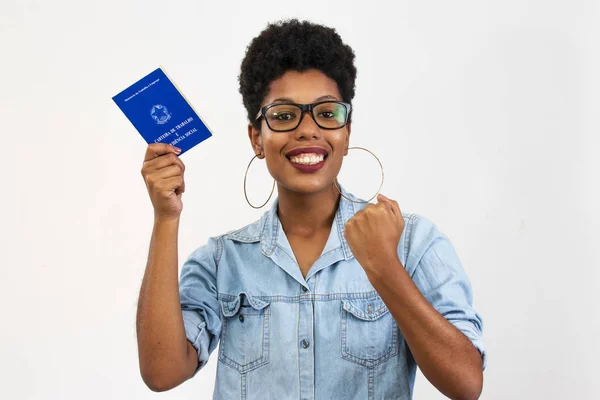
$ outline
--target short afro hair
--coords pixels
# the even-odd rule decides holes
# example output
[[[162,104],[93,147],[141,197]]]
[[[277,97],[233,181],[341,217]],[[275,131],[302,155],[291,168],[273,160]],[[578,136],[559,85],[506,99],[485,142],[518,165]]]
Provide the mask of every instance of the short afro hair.
[[[356,68],[354,64],[355,55],[351,47],[343,43],[341,38],[335,29],[306,21],[293,19],[269,24],[249,45],[241,65],[241,72],[239,76],[240,90],[250,123],[260,131],[260,121],[255,121],[255,115],[259,112],[261,104],[268,91],[271,82],[281,77],[286,72],[291,70],[301,72],[313,68],[319,70],[336,82],[343,101],[351,103],[355,93]]]

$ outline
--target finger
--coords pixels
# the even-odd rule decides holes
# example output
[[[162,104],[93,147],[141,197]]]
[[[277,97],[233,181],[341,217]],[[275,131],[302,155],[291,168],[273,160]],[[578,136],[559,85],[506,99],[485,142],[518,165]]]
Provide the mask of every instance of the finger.
[[[185,192],[185,179],[182,180],[182,185],[179,185],[181,186],[177,188],[177,194],[180,194]]]
[[[370,203],[368,203],[362,210],[358,210],[360,211],[356,213],[363,212],[368,212],[368,211],[376,208],[376,204]]]
[[[380,193],[377,196],[378,203],[379,202],[386,202],[391,203],[389,202],[393,201],[384,195]]]
[[[389,208],[394,214],[394,215],[398,217],[401,216],[401,212],[398,203],[394,200],[390,199],[384,195],[380,193],[377,197],[378,202],[380,202],[386,204]]]
[[[157,188],[158,192],[161,193],[166,194],[170,192],[174,192],[178,189],[180,189],[183,184],[183,177],[179,176],[174,176],[167,179],[161,180]]]
[[[390,202],[392,202],[393,208],[395,215],[399,217],[400,218],[402,218],[402,214],[401,210],[397,201],[393,200]]]
[[[172,165],[178,165],[183,173],[185,170],[185,166],[181,159],[173,153],[168,153],[148,161],[145,161],[142,170],[150,172],[161,169]]]
[[[174,176],[183,176],[183,174],[179,166],[177,165],[173,165],[166,167],[156,171],[151,174],[152,178],[157,180],[160,179],[166,179],[170,178]]]
[[[165,154],[170,153],[179,154],[182,150],[169,144],[161,143],[151,143],[147,148],[145,155],[144,161],[148,161]]]
[[[176,189],[176,194],[179,195],[185,192],[185,179],[182,184]]]
[[[385,205],[387,209],[392,209],[392,200],[391,200],[382,194],[378,194],[377,198],[378,204]]]

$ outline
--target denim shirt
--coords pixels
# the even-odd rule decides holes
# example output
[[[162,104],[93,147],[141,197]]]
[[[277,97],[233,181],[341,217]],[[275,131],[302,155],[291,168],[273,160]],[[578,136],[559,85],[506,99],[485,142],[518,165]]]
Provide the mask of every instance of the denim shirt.
[[[277,215],[277,201],[258,221],[238,230],[213,238],[192,253],[182,267],[180,278],[180,297],[186,335],[197,351],[199,363],[194,375],[204,366],[219,342],[218,362],[213,399],[261,399],[336,400],[411,399],[417,365],[397,324],[353,254],[343,235],[346,222],[367,204],[354,203],[341,197],[328,240],[320,256],[304,278]],[[481,338],[482,320],[472,307],[472,292],[470,282],[449,239],[424,217],[403,212],[405,227],[398,246],[398,257],[420,291],[436,310],[469,338],[481,354],[485,365],[485,353]],[[357,199],[344,191],[345,196]]]

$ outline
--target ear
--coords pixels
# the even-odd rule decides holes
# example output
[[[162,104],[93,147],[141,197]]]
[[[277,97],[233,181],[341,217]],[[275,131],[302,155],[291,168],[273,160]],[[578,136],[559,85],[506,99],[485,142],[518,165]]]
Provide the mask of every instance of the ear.
[[[346,139],[345,143],[345,147],[344,156],[348,155],[348,149],[350,141],[351,127],[351,123],[349,123],[346,125],[347,131]]]
[[[264,158],[264,154],[262,140],[262,135],[252,124],[248,124],[248,136],[250,140],[253,151],[260,159]]]

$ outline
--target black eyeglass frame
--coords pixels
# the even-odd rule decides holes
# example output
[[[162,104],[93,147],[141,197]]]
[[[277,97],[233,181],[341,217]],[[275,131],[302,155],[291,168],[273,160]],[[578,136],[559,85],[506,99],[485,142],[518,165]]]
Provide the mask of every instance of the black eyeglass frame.
[[[288,132],[297,129],[301,123],[306,111],[310,111],[311,116],[316,125],[325,130],[333,130],[340,129],[347,125],[350,118],[350,114],[352,110],[351,104],[345,102],[334,100],[323,100],[318,102],[307,104],[301,104],[289,102],[275,103],[262,107],[259,111],[255,119],[258,120],[262,117],[264,117],[268,127],[273,131],[278,132]],[[270,108],[282,105],[290,105],[297,106],[301,111],[301,115],[297,124],[294,128],[282,130],[274,129],[270,126],[266,113]],[[346,109],[346,117],[343,125],[334,128],[321,126],[317,121],[314,115],[314,107],[324,103],[335,103],[343,105]]]

